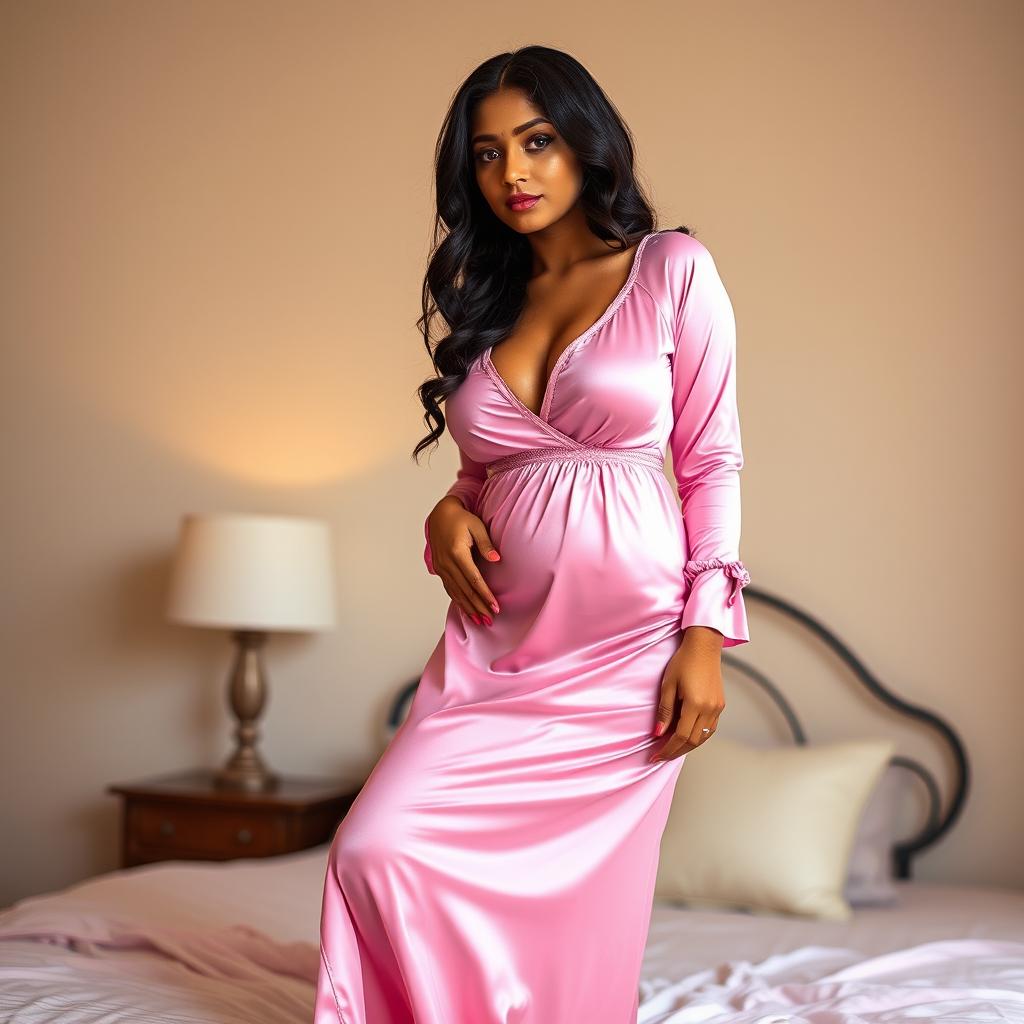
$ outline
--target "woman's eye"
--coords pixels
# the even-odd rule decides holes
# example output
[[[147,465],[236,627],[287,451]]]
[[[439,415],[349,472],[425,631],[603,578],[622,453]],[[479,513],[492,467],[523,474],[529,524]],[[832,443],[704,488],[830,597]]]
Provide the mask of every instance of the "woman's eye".
[[[539,147],[542,151],[555,139],[549,135],[539,134],[531,137],[528,141],[528,145],[531,143],[543,142],[544,144]],[[488,154],[495,154],[495,160],[497,157],[497,151],[493,149],[485,149],[477,152],[476,156],[476,160],[483,163],[492,162],[494,161],[488,158]],[[539,151],[534,148],[534,152]]]

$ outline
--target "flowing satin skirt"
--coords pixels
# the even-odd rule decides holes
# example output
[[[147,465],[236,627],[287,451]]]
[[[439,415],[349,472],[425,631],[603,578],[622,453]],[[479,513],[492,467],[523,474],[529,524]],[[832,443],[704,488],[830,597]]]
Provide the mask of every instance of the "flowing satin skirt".
[[[336,833],[328,861],[321,920],[322,956],[314,1024],[635,1024],[638,1006],[638,982],[650,919],[661,837],[684,758],[652,765],[653,730],[664,669],[681,642],[686,535],[657,448],[617,453],[582,447],[503,459],[480,493],[478,512],[503,560],[476,559],[501,608],[491,627],[470,621],[451,603],[443,634],[426,665],[409,714]]]

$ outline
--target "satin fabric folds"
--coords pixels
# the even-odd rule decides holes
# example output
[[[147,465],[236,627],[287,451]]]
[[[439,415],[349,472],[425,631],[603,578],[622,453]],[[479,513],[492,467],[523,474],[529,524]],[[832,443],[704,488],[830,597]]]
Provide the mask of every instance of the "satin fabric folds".
[[[442,635],[428,660],[407,718],[376,765],[331,844],[324,887],[315,1024],[632,1024],[637,1018],[639,974],[651,915],[660,841],[684,758],[649,764],[662,676],[688,625],[711,625],[730,647],[750,640],[741,589],[750,578],[739,559],[741,447],[735,383],[735,320],[715,264],[704,244],[678,231],[644,235],[625,284],[599,320],[564,351],[553,370],[538,414],[516,399],[484,352],[446,406],[447,423],[462,457],[452,492],[484,521],[502,560],[476,559],[501,608],[491,626],[475,624],[450,602]],[[664,472],[666,447],[671,456],[682,508]],[[423,557],[433,572],[429,539]]]

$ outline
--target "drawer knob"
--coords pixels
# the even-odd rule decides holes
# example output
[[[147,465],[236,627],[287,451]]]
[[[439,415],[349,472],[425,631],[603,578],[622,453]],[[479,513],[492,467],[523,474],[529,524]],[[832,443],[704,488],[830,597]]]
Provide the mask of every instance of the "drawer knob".
[[[252,832],[248,829],[243,828],[239,830],[236,837],[238,842],[242,844],[248,844],[252,842],[253,836]]]
[[[166,820],[161,822],[159,831],[162,836],[170,836],[174,834],[175,828],[173,822]]]

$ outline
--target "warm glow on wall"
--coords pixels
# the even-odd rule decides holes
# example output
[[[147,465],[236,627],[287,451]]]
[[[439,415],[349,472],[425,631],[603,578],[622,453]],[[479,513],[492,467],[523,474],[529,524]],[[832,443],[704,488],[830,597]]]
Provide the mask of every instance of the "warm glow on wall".
[[[279,336],[254,336],[250,325],[232,325],[231,336],[248,339],[225,344],[223,331],[205,322],[202,333],[180,334],[180,324],[161,329],[150,326],[144,355],[125,353],[102,369],[67,357],[58,369],[70,401],[93,406],[94,414],[114,422],[119,430],[146,434],[190,461],[237,480],[270,487],[313,487],[364,474],[374,466],[407,457],[421,433],[421,409],[414,393],[418,378],[400,377],[397,384],[406,391],[408,416],[380,417],[382,371],[365,352],[357,354],[359,367],[330,339],[294,341],[302,333],[291,329]],[[108,348],[131,348],[126,333],[120,346],[108,337]],[[401,405],[400,396],[388,398],[391,409]],[[161,330],[170,335],[173,328],[175,339],[153,337]],[[301,348],[303,356],[297,361],[293,353]]]

